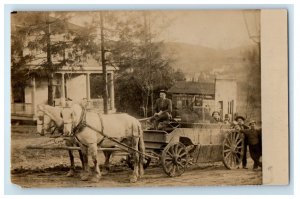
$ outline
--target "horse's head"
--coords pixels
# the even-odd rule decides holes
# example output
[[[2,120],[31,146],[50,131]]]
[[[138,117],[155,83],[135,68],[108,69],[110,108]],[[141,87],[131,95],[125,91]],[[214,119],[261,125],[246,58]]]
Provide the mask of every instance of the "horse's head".
[[[41,135],[44,135],[45,133],[49,133],[53,130],[52,129],[56,127],[55,122],[44,112],[40,110],[37,113],[37,133]]]
[[[63,120],[64,126],[63,130],[64,134],[64,136],[70,136],[72,134],[74,121],[74,116],[73,109],[69,107],[67,108],[63,108],[61,112],[61,116]]]
[[[50,133],[54,132],[57,127],[61,127],[62,125],[62,119],[55,119],[55,121],[54,122],[53,116],[43,105],[39,105],[38,107],[37,116],[37,133],[41,135],[45,135],[45,133]]]
[[[72,107],[67,107],[62,109],[61,114],[62,119],[64,124],[64,129],[63,131],[65,136],[69,136],[72,135],[73,129],[74,128],[78,125],[81,119],[82,119],[81,116],[83,110],[81,106],[78,104],[73,104]]]

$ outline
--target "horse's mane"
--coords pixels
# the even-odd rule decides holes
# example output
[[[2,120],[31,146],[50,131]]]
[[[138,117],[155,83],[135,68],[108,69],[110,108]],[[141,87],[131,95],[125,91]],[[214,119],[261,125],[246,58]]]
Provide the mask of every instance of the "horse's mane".
[[[49,106],[50,105],[38,105],[38,109],[42,111],[46,114],[55,122],[57,126],[61,126],[63,123],[63,121],[61,117],[61,108]]]

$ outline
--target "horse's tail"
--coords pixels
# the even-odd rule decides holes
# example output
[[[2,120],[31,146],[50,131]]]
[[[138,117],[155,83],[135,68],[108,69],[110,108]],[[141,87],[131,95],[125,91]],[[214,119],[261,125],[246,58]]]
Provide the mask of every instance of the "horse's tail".
[[[145,154],[145,145],[143,135],[143,131],[141,125],[139,121],[137,121],[139,137],[138,148],[141,153],[139,155],[139,174],[141,178],[144,174],[144,166],[143,168],[144,160],[144,155],[142,154]]]

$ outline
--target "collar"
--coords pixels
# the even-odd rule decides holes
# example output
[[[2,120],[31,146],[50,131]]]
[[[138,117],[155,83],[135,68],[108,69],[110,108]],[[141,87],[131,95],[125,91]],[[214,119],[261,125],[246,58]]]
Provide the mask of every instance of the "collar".
[[[86,108],[81,105],[80,105],[82,109],[80,118],[78,124],[73,128],[71,136],[72,135],[76,135],[76,133],[78,133],[82,128],[86,126]]]

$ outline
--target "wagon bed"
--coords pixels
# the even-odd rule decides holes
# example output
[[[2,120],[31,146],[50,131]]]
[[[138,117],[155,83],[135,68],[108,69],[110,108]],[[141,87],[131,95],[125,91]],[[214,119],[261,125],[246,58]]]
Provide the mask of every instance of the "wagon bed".
[[[179,127],[166,130],[144,130],[144,138],[146,150],[155,153],[160,156],[164,170],[169,176],[177,176],[182,174],[186,168],[188,164],[222,161],[227,169],[233,169],[238,168],[241,162],[243,155],[244,140],[243,135],[231,128],[230,125],[221,124],[199,123],[180,123]]]

